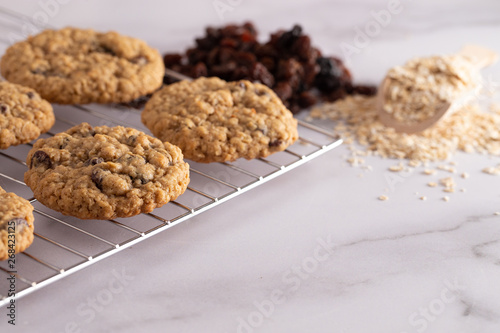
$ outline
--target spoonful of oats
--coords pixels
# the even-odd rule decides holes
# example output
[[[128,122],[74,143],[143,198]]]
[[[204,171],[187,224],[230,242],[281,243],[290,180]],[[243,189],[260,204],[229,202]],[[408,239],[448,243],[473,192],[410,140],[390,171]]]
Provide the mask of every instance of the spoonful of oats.
[[[389,70],[380,87],[377,99],[377,108],[380,121],[385,125],[393,128],[398,132],[415,133],[420,132],[432,126],[446,115],[451,113],[460,106],[472,99],[479,90],[481,85],[480,69],[490,65],[497,61],[498,55],[494,52],[479,46],[467,45],[458,53],[453,55],[435,56],[412,59],[403,66],[397,66]]]

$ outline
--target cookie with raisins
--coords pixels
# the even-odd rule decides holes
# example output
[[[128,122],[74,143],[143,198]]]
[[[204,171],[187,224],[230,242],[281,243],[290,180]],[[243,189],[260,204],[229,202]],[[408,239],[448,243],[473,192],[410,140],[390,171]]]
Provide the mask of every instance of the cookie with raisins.
[[[9,81],[31,87],[38,91],[42,97],[52,103],[67,104],[108,103],[118,103],[127,102],[152,92],[161,86],[164,74],[164,67],[162,58],[158,51],[148,46],[144,41],[112,32],[101,33],[90,29],[81,29],[68,27],[60,30],[46,30],[23,41],[17,43],[8,48],[0,63],[1,74]]]
[[[26,162],[29,168],[24,177],[25,182],[33,191],[35,198],[44,205],[63,214],[85,219],[113,219],[119,217],[128,217],[143,213],[147,213],[175,199],[185,191],[189,182],[189,166],[183,159],[181,149],[169,143],[161,141],[133,128],[100,126],[94,128],[85,122],[51,138],[38,140],[28,154]]]
[[[20,197],[13,193],[8,193],[0,187],[0,260],[7,260],[12,254],[21,252],[25,250],[32,244],[34,236],[34,225],[33,206],[25,199]]]
[[[33,89],[7,82],[0,82],[0,149],[5,149],[9,147],[29,142],[39,137],[41,134],[46,132],[53,126],[55,119],[52,107],[50,103],[40,97]]]
[[[199,78],[193,81],[183,81],[166,86],[152,96],[141,115],[143,123],[161,140],[168,141],[180,147],[186,158],[202,163],[234,161],[239,158],[252,159],[267,156],[275,152],[282,151],[298,139],[297,121],[272,90],[264,85],[244,80],[229,82],[215,78]]]

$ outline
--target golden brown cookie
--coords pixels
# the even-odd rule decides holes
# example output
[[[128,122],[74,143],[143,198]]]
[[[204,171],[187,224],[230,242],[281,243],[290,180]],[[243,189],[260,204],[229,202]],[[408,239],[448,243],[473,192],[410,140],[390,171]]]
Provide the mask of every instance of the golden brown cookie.
[[[264,85],[244,80],[233,82],[227,82],[217,78],[199,78],[193,81],[182,81],[167,86],[155,93],[146,105],[142,115],[142,122],[161,140],[168,141],[180,147],[185,157],[198,162],[218,162],[233,161],[241,157],[248,159],[263,157],[285,149],[298,139],[297,121],[272,90]]]
[[[161,86],[164,73],[164,66],[160,54],[141,40],[121,35],[115,32],[100,33],[90,29],[86,30],[68,27],[60,30],[46,30],[8,48],[0,63],[1,73],[7,80],[34,88],[49,102],[64,104],[109,103],[127,102],[154,91]]]
[[[33,206],[26,200],[13,193],[8,193],[0,187],[0,260],[6,260],[14,254],[24,251],[30,246],[33,241],[34,222],[33,211]]]
[[[29,142],[37,138],[43,133],[47,132],[53,125],[55,120],[53,110],[51,105],[40,97],[33,89],[7,82],[0,82],[0,149],[5,149],[9,147]]]
[[[32,189],[37,200],[48,207],[64,214],[84,219],[112,219],[118,217],[128,217],[142,213],[147,213],[175,199],[186,190],[189,180],[189,165],[183,161],[183,156],[179,148],[169,143],[161,141],[132,128],[103,126],[94,128],[87,123],[83,123],[53,137],[38,140],[28,154],[26,162],[29,168],[24,177],[26,184]]]

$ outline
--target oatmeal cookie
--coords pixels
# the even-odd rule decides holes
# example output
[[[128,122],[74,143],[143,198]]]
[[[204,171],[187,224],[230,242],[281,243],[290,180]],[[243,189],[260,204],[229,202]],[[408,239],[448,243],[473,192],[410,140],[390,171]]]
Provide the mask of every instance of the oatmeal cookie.
[[[94,128],[85,122],[51,138],[38,140],[28,154],[26,162],[29,168],[24,177],[25,183],[32,189],[37,200],[48,207],[64,214],[84,219],[111,219],[119,217],[128,217],[142,213],[147,213],[175,199],[186,190],[189,180],[189,165],[184,162],[181,150],[172,144],[161,141],[133,128],[100,126]]]
[[[33,234],[34,228],[33,224],[34,220],[33,211],[33,206],[25,199],[20,197],[13,193],[8,193],[0,187],[0,260],[7,260],[14,249],[14,253],[18,253],[27,249],[33,241],[34,236]]]
[[[264,85],[244,80],[229,82],[216,78],[199,78],[193,81],[183,81],[169,85],[156,92],[148,102],[142,114],[142,122],[151,130],[153,134],[162,140],[171,142],[181,148],[185,157],[198,162],[218,162],[233,161],[241,157],[248,159],[263,157],[285,149],[298,139],[297,121],[272,90]]]
[[[0,149],[5,149],[9,147],[29,142],[37,138],[43,133],[47,132],[53,125],[55,120],[53,110],[51,105],[40,97],[33,89],[7,82],[0,82]]]
[[[154,91],[161,86],[164,73],[164,66],[160,53],[141,40],[121,35],[115,32],[100,33],[90,29],[86,30],[68,27],[60,30],[47,30],[9,47],[1,60],[0,67],[2,75],[9,81],[31,87],[38,91],[42,97],[53,103],[66,104],[109,103],[127,102]]]

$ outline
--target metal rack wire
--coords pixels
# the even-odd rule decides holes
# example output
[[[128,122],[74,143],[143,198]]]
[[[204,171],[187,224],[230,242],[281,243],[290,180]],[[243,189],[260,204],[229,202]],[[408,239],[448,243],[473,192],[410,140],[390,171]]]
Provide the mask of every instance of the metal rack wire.
[[[8,266],[6,261],[0,263],[0,306],[7,304],[12,297],[8,297],[9,284],[7,277],[14,275],[16,283],[15,297],[19,298],[67,276],[169,228],[256,187],[295,168],[340,145],[341,141],[336,135],[308,122],[299,119],[299,140],[284,151],[270,156],[249,161],[241,160],[231,163],[201,164],[189,161],[191,169],[191,181],[186,192],[174,201],[148,214],[143,214],[130,218],[105,221],[82,220],[62,215],[43,206],[32,195],[32,191],[23,183],[23,175],[26,170],[25,158],[32,145],[32,143],[9,148],[0,152],[0,184],[6,191],[15,193],[29,200],[35,208],[35,238],[33,243],[25,252],[17,254],[14,268]],[[140,110],[116,105],[59,106],[55,105],[56,123],[49,133],[42,135],[46,137],[65,130],[83,121],[88,122],[92,125],[120,125],[132,127],[148,132],[140,121]],[[13,36],[22,31],[21,25],[27,22],[25,16],[0,8],[0,31],[5,38],[0,38],[0,49],[1,55],[12,41],[4,36]]]

